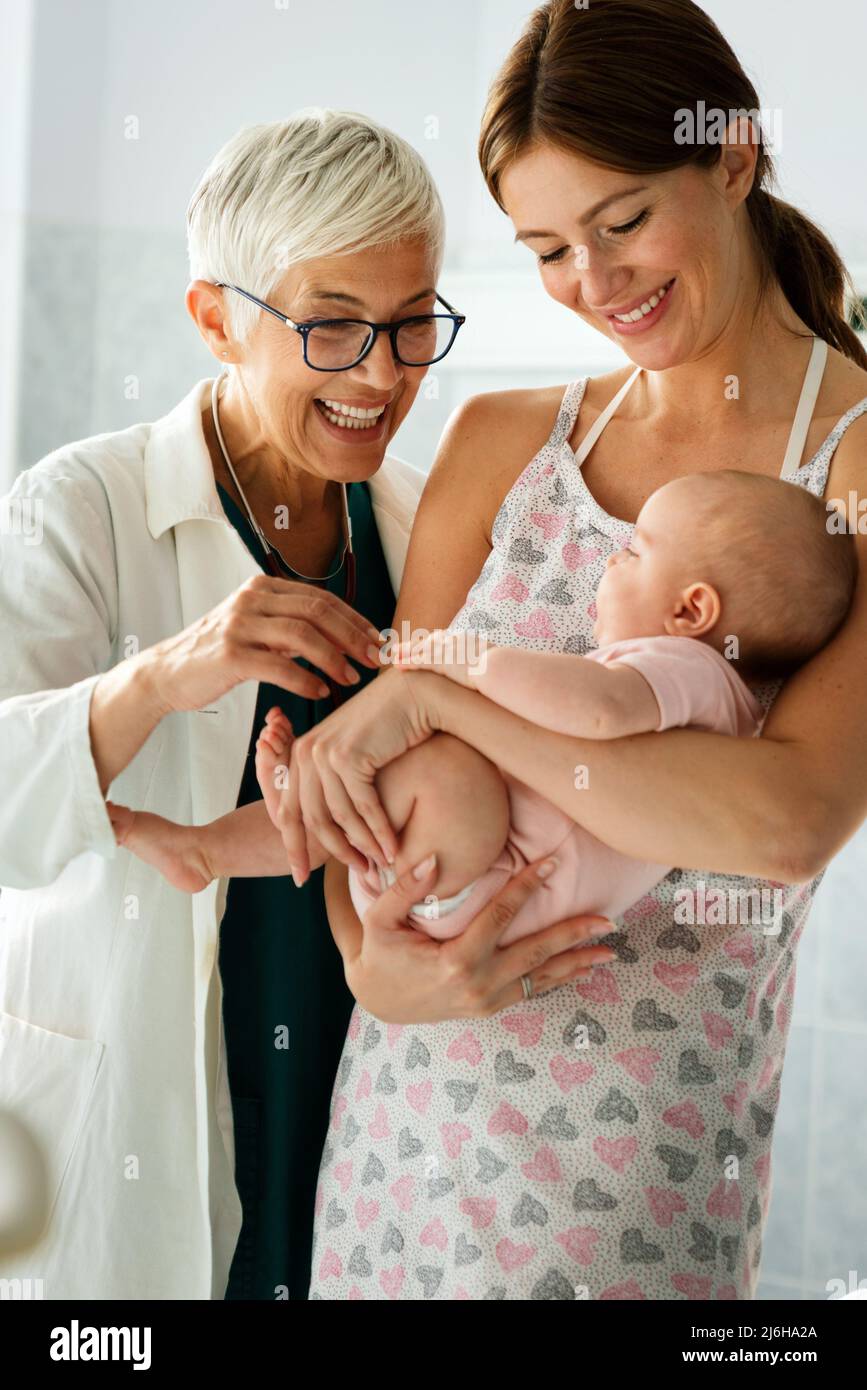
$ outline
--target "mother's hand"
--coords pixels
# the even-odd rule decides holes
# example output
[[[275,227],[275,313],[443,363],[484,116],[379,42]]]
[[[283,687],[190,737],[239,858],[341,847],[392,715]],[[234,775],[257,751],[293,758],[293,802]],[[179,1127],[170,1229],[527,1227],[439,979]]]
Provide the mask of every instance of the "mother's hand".
[[[594,965],[613,959],[616,953],[603,944],[592,945],[593,938],[615,930],[613,923],[597,916],[574,916],[500,949],[499,941],[530,893],[540,885],[540,860],[513,877],[477,916],[462,935],[440,942],[405,924],[406,913],[436,881],[435,865],[419,879],[408,871],[368,908],[362,926],[348,901],[345,910],[330,910],[329,921],[342,958],[349,988],[362,1007],[382,1021],[396,1023],[432,1023],[456,1018],[489,1016],[524,999],[521,976],[530,977],[533,995],[541,994],[573,980],[589,978]],[[327,866],[326,875],[343,872],[332,859]]]
[[[376,773],[404,752],[426,740],[434,731],[429,715],[434,705],[425,698],[445,678],[428,671],[405,673],[390,668],[333,713],[294,742],[287,785],[283,788],[276,822],[282,836],[293,877],[300,885],[309,875],[307,831],[311,832],[330,856],[363,872],[369,857],[382,867],[394,861],[399,843],[374,786]]]
[[[176,635],[158,643],[147,651],[154,690],[165,712],[197,709],[218,698],[238,684],[250,679],[268,683],[315,700],[329,693],[326,685],[313,673],[295,664],[300,656],[341,684],[357,684],[359,676],[344,658],[348,656],[369,666],[379,665],[379,635],[376,629],[350,606],[332,594],[303,583],[257,573],[217,606]]]

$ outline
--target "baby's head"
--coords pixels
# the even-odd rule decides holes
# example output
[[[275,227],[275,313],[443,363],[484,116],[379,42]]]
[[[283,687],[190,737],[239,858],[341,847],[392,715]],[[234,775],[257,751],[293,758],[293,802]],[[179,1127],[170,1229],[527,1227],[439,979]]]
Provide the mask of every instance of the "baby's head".
[[[749,680],[784,675],[807,660],[829,641],[847,614],[858,573],[854,537],[847,528],[829,529],[826,505],[797,484],[740,471],[726,470],[678,478],[655,491],[641,509],[629,547],[611,557],[597,593],[596,639],[600,645],[641,636],[685,636],[703,640],[723,654],[737,657],[737,670]]]

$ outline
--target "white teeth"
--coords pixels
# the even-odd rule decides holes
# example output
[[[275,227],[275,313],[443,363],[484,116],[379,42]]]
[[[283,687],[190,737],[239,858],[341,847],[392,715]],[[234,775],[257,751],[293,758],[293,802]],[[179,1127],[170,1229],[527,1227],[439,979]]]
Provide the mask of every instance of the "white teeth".
[[[332,423],[342,428],[363,429],[372,428],[379,420],[387,407],[383,405],[367,409],[319,397],[318,402],[322,407],[326,418]]]
[[[636,322],[653,311],[667,292],[667,286],[663,286],[656,293],[652,295],[637,308],[626,314],[618,314],[612,315],[616,320],[623,323]]]

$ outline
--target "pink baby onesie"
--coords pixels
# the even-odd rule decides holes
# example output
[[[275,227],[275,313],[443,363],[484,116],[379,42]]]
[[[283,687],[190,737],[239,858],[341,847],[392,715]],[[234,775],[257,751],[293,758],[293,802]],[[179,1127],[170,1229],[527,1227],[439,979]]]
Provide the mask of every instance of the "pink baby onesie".
[[[615,920],[640,900],[670,871],[671,866],[635,859],[610,848],[527,785],[504,772],[510,807],[510,831],[502,851],[490,868],[445,904],[434,896],[410,910],[411,922],[436,940],[459,936],[504,883],[528,864],[548,854],[557,856],[556,870],[523,905],[502,938],[502,946],[579,913],[598,914]],[[622,640],[588,652],[586,658],[607,666],[616,664],[634,667],[650,685],[660,710],[657,732],[681,725],[744,737],[756,735],[763,710],[731,663],[706,643],[687,637],[655,636]],[[350,894],[356,911],[361,919],[389,881],[370,859],[367,876],[349,872]],[[509,707],[509,669],[498,678],[497,701]]]

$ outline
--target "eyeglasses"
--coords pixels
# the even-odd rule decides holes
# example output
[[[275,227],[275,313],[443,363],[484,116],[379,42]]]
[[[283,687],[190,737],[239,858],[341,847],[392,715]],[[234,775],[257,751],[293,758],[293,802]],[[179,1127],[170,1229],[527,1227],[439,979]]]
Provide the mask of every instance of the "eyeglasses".
[[[217,287],[231,289],[274,316],[302,337],[304,362],[314,370],[329,372],[342,371],[358,365],[368,355],[381,332],[388,332],[394,357],[406,366],[428,366],[442,359],[449,351],[466,317],[458,313],[437,293],[435,299],[448,310],[447,314],[418,315],[391,322],[381,323],[352,319],[320,319],[302,323],[296,322],[281,311],[235,285],[218,282]]]

